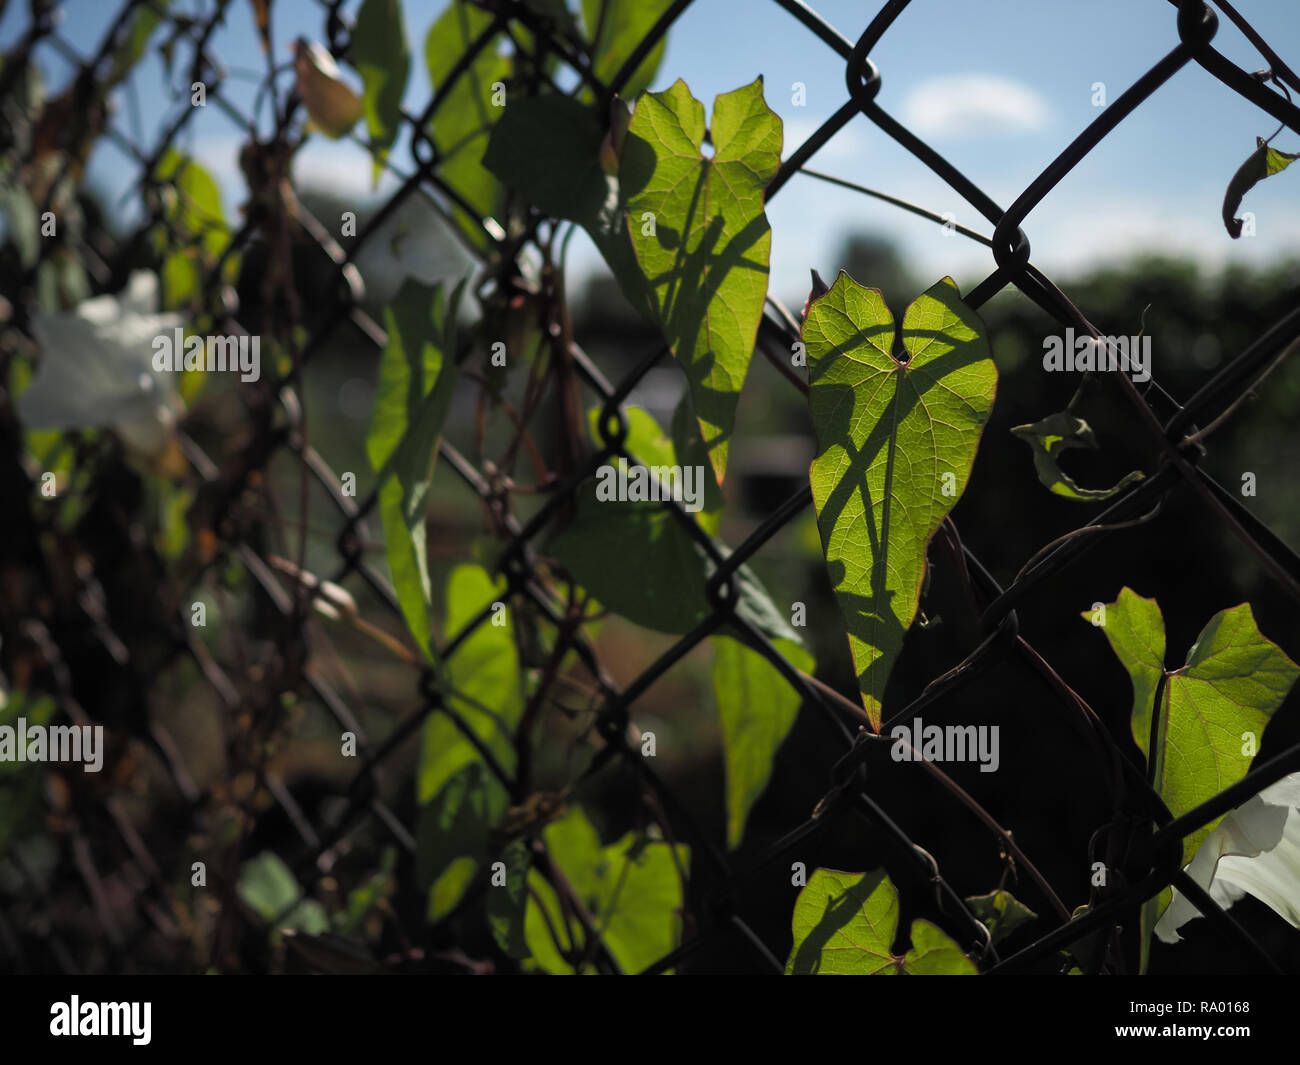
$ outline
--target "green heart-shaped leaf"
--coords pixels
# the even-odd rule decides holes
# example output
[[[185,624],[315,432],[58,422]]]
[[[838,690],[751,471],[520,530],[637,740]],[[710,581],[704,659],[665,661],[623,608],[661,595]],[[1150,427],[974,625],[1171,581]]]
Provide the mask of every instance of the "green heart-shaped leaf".
[[[763,192],[779,168],[782,140],[782,120],[764,103],[761,76],[750,85],[716,97],[712,125],[713,158],[701,154],[705,131],[704,109],[681,79],[664,92],[643,94],[637,105],[621,152],[620,181],[628,209],[628,227],[636,257],[652,289],[655,314],[668,344],[685,369],[708,454],[719,484],[723,481],[737,402],[754,346],[768,284],[771,231],[763,209]]]
[[[610,610],[643,627],[678,635],[687,633],[714,611],[703,590],[715,566],[673,515],[658,502],[599,501],[589,489],[578,494],[574,521],[547,544],[546,552],[558,560],[578,584]],[[743,565],[737,570],[737,613],[769,637],[801,642],[750,567]],[[723,559],[730,551],[715,539],[715,544]],[[635,579],[629,579],[629,560],[635,560]]]
[[[623,973],[637,973],[674,949],[681,935],[682,871],[690,868],[690,849],[678,843],[675,856],[668,842],[647,841],[632,831],[613,844],[602,847],[596,830],[580,808],[574,808],[547,827],[543,834],[548,853],[592,918],[610,953]],[[530,874],[530,893],[525,929],[528,946],[537,964],[551,973],[572,973],[575,968],[560,956],[550,935],[553,929],[560,937],[563,950],[572,949],[565,933],[566,927],[576,927],[576,922],[567,922],[553,890],[535,869]],[[591,971],[594,950],[586,949],[584,971]]]
[[[1246,773],[1266,725],[1300,674],[1300,668],[1258,630],[1248,603],[1218,612],[1205,626],[1181,668],[1169,672],[1160,700],[1154,752],[1151,748],[1153,702],[1161,673],[1165,671],[1165,631],[1157,602],[1124,588],[1114,603],[1106,605],[1104,634],[1131,677],[1135,696],[1131,717],[1134,740],[1146,756],[1155,761],[1154,787],[1175,817],[1187,812],[1242,778]],[[1189,858],[1222,818],[1217,819],[1185,838],[1184,853]]]
[[[902,956],[892,952],[899,926],[899,904],[896,890],[883,870],[862,874],[817,869],[796,900],[793,918],[794,943],[786,968],[787,975],[976,975],[978,970],[955,942],[929,921],[917,920],[911,924],[911,946]]]
[[[879,729],[885,683],[917,610],[925,570],[927,545],[964,490],[994,397],[997,376],[981,320],[963,301],[950,277],[934,285],[906,310],[901,338],[907,361],[894,357],[895,323],[878,290],[863,288],[842,271],[829,291],[811,303],[802,331],[808,362],[811,413],[819,448],[809,472],[824,555],[846,623],[863,702],[873,726]]]
[[[1259,632],[1248,603],[1219,612],[1206,624],[1181,669],[1165,671],[1165,629],[1158,604],[1124,587],[1114,603],[1106,605],[1104,615],[1084,612],[1089,621],[1102,616],[1106,638],[1129,673],[1135,694],[1131,717],[1134,740],[1152,765],[1152,784],[1176,818],[1244,777],[1268,721],[1285,698],[1300,670],[1282,651]],[[1145,972],[1152,932],[1172,893],[1166,891],[1144,904],[1140,918],[1140,970]],[[1189,860],[1222,817],[1184,838],[1184,858]],[[1165,678],[1152,745],[1154,702],[1162,673]]]

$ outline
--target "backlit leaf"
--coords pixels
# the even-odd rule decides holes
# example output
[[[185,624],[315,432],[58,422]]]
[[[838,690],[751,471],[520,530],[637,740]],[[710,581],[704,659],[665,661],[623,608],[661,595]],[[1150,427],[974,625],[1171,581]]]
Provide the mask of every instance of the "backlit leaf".
[[[930,288],[905,311],[901,342],[906,361],[895,358],[895,324],[878,290],[863,288],[842,272],[830,290],[811,305],[802,330],[808,360],[811,412],[819,448],[809,472],[822,544],[833,587],[843,611],[863,702],[873,725],[879,728],[885,683],[916,613],[925,570],[927,545],[964,490],[994,397],[996,374],[981,320],[963,301],[949,277]]]
[[[514,770],[513,733],[523,709],[518,656],[509,609],[502,613],[505,625],[494,625],[489,618],[478,625],[456,648],[443,664],[448,694],[444,696],[445,703],[493,754],[506,773]],[[417,778],[417,799],[422,804],[431,800],[456,771],[482,757],[448,714],[436,710],[426,718],[422,736],[422,751]],[[504,578],[495,584],[483,567],[464,564],[453,569],[447,580],[447,609],[445,632],[454,639],[483,609],[504,596]]]
[[[735,849],[741,842],[750,809],[768,785],[776,753],[794,723],[803,698],[762,654],[735,640],[720,636],[714,640],[713,688],[723,732],[726,785],[728,847]],[[808,674],[816,667],[812,656],[798,645],[780,639],[775,646],[792,665]]]
[[[1258,630],[1248,603],[1218,612],[1205,626],[1182,667],[1169,671],[1160,700],[1155,749],[1150,749],[1153,702],[1160,675],[1165,669],[1165,635],[1162,615],[1156,602],[1124,588],[1115,602],[1106,606],[1104,634],[1129,674],[1135,691],[1131,719],[1134,740],[1148,759],[1155,758],[1154,786],[1175,817],[1187,812],[1239,780],[1248,771],[1252,756],[1242,753],[1247,732],[1259,743],[1266,725],[1300,674],[1300,668]],[[1216,819],[1185,838],[1184,854],[1190,856],[1222,818]]]
[[[490,832],[508,811],[508,791],[464,730],[470,730],[506,774],[514,770],[513,735],[523,708],[518,655],[508,609],[499,615],[506,623],[494,626],[490,617],[480,622],[443,662],[445,710],[436,710],[425,719],[421,735],[421,752],[417,775],[417,876],[429,893],[427,916],[430,921],[440,920],[455,908],[489,856]],[[456,566],[447,579],[445,634],[452,640],[484,610],[503,596],[503,586],[495,583],[481,566]]]
[[[628,209],[628,226],[637,260],[651,287],[655,317],[668,344],[685,369],[706,448],[719,484],[723,482],[737,403],[754,346],[768,284],[770,229],[764,210],[764,190],[779,169],[782,141],[782,120],[764,103],[761,77],[748,86],[716,97],[711,132],[714,153],[707,159],[701,151],[705,133],[704,108],[680,79],[665,92],[644,94],[638,102],[623,147],[619,178]]]
[[[468,238],[480,247],[488,243],[481,219],[499,214],[499,186],[482,162],[491,128],[503,111],[493,103],[494,84],[508,80],[511,61],[497,53],[498,36],[493,36],[453,83],[448,80],[463,56],[493,22],[493,15],[467,0],[454,0],[431,28],[426,41],[426,61],[434,92],[441,97],[428,132],[439,156],[438,173],[474,210],[476,218],[455,205],[452,213]]]
[[[607,83],[631,56],[662,14],[672,5],[673,0],[582,0],[583,23],[592,46],[593,72],[598,80]],[[623,97],[633,101],[650,84],[661,62],[667,37],[658,42],[619,91]]]
[[[644,840],[632,831],[611,845],[602,847],[595,829],[580,808],[574,808],[546,828],[543,836],[551,858],[591,917],[605,944],[623,973],[632,974],[644,969],[677,946],[681,930],[682,885],[678,869],[690,870],[689,848],[679,843],[675,859],[667,843]],[[572,973],[575,967],[562,961],[551,944],[543,912],[543,906],[557,930],[565,927],[553,893],[543,880],[538,891],[542,902],[530,898],[526,926],[528,941],[535,959],[546,971]],[[594,962],[581,966],[584,972],[594,971]],[[567,947],[567,936],[561,931],[562,944]]]
[[[694,417],[687,392],[675,410],[672,425],[672,439],[668,438],[652,415],[640,407],[624,407],[623,411],[628,423],[628,434],[623,446],[645,466],[677,465],[702,467],[705,471],[702,509],[693,513],[696,519],[710,535],[716,535],[721,519],[722,501],[721,494],[705,457],[697,423]],[[592,407],[587,414],[593,443],[600,444],[599,423],[601,407]]]
[[[425,510],[438,442],[455,383],[454,349],[455,319],[461,290],[460,286],[445,300],[441,285],[430,288],[409,279],[384,311],[387,342],[382,354],[371,428],[366,441],[367,454],[380,482],[379,510],[384,529],[386,553],[397,598],[409,629],[424,654],[431,657],[429,605],[431,598],[425,535]]]
[[[410,69],[410,54],[399,0],[365,0],[358,13],[348,59],[361,75],[363,84],[362,103],[375,159],[374,173],[376,181],[382,169],[382,162],[396,138],[401,120],[401,107]]]
[[[956,943],[928,920],[914,920],[910,931],[911,945],[902,956],[892,952],[900,921],[897,891],[883,870],[862,874],[817,869],[796,899],[793,918],[794,942],[785,972],[789,975],[976,975],[978,970]]]
[[[1300,671],[1284,653],[1257,630],[1249,604],[1220,611],[1206,624],[1180,670],[1165,670],[1165,629],[1157,602],[1123,588],[1115,603],[1106,606],[1104,633],[1130,676],[1135,696],[1131,714],[1133,737],[1150,764],[1154,759],[1153,786],[1176,818],[1242,778],[1247,771],[1265,726],[1290,689]],[[1146,971],[1152,932],[1173,895],[1167,889],[1143,905],[1140,917],[1140,971]],[[1183,839],[1183,856],[1189,860],[1221,820],[1221,816]],[[1158,710],[1153,704],[1162,673],[1167,675]],[[1155,741],[1152,745],[1153,713],[1156,726]]]

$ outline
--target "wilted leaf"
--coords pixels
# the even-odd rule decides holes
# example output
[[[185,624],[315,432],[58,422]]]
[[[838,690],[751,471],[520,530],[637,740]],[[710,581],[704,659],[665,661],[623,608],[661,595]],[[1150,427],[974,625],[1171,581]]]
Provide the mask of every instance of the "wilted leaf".
[[[1011,432],[1025,441],[1031,449],[1038,479],[1053,493],[1069,499],[1088,502],[1110,498],[1144,476],[1141,471],[1130,472],[1111,489],[1088,489],[1078,486],[1069,475],[1060,469],[1058,462],[1061,453],[1072,448],[1098,449],[1095,436],[1086,421],[1067,412],[1058,412],[1035,423],[1012,427]]]
[[[295,57],[296,91],[301,98],[313,124],[327,136],[336,139],[347,133],[360,118],[363,112],[363,102],[352,89],[342,81],[338,68],[330,54],[320,45],[299,38],[295,45]]]
[[[1259,182],[1287,168],[1300,154],[1289,154],[1269,147],[1266,141],[1257,137],[1257,148],[1240,167],[1231,180],[1226,191],[1222,213],[1224,224],[1232,238],[1240,238],[1244,221],[1234,216],[1245,194]]]

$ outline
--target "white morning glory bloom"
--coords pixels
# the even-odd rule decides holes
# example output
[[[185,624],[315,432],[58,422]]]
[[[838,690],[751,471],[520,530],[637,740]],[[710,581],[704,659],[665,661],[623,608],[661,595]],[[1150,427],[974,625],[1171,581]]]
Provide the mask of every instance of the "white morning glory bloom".
[[[157,314],[158,279],[148,271],[133,272],[122,294],[101,296],[82,302],[73,311],[55,314],[35,313],[31,330],[41,350],[41,361],[31,385],[17,398],[16,411],[27,428],[48,429],[108,428],[116,432],[130,451],[153,457],[166,447],[171,427],[184,408],[176,390],[176,375],[153,370],[154,337],[170,333],[182,324],[182,317],[176,313]]]
[[[1280,779],[1225,816],[1219,825],[1204,841],[1185,870],[1222,907],[1227,908],[1248,893],[1266,904],[1292,925],[1300,929],[1300,772]],[[1172,902],[1156,924],[1156,934],[1162,941],[1173,943],[1181,939],[1177,929],[1201,913],[1175,889]]]
[[[441,217],[422,195],[416,193],[407,196],[403,203],[376,228],[357,252],[355,263],[365,283],[368,295],[380,303],[386,303],[394,297],[408,278],[427,286],[464,272],[465,257],[454,244]]]

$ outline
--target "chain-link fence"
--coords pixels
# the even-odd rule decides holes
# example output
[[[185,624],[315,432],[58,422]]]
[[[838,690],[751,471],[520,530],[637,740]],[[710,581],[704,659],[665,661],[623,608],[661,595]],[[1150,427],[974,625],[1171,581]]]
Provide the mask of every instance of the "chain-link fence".
[[[192,248],[205,269],[194,302],[210,333],[275,333],[292,357],[248,394],[235,442],[210,455],[187,425],[178,436],[197,485],[190,522],[196,536],[165,583],[142,592],[139,616],[107,622],[102,584],[130,578],[146,589],[158,565],[152,548],[116,528],[109,549],[89,550],[59,524],[59,499],[47,499],[10,417],[4,445],[7,568],[27,567],[27,577],[8,581],[1,610],[6,680],[46,687],[73,722],[88,723],[77,671],[108,656],[129,703],[112,724],[147,748],[172,778],[166,822],[145,838],[135,826],[127,744],[112,745],[106,771],[91,784],[71,773],[43,797],[58,849],[45,868],[21,845],[7,850],[0,937],[10,967],[70,971],[121,969],[129,958],[156,958],[190,937],[186,921],[209,921],[213,966],[235,954],[238,863],[210,870],[217,900],[210,913],[176,895],[196,856],[188,840],[220,810],[235,811],[227,828],[246,844],[272,816],[292,826],[300,843],[289,863],[305,893],[335,890],[349,851],[362,838],[415,852],[410,811],[391,801],[384,770],[431,714],[457,715],[434,668],[410,669],[412,709],[383,735],[371,735],[309,630],[319,585],[300,579],[306,530],[328,498],[338,566],[320,576],[370,598],[401,624],[401,606],[385,577],[368,559],[379,488],[352,499],[315,447],[301,391],[312,361],[329,342],[384,346],[385,330],[365,312],[353,259],[406,201],[420,197],[440,212],[479,213],[444,177],[429,123],[478,53],[504,34],[544,52],[601,101],[617,93],[691,3],[675,1],[607,83],[546,14],[547,4],[493,3],[493,21],[461,55],[420,114],[403,114],[410,158],[383,164],[401,184],[345,250],[289,191],[285,137],[301,106],[276,73],[267,73],[259,100],[275,116],[271,129],[227,98],[228,72],[209,42],[235,5],[219,0],[196,18],[137,0],[123,5],[94,55],[79,55],[62,33],[52,6],[39,2],[0,74],[0,98],[7,99],[7,150],[29,169],[56,157],[64,172],[42,175],[42,214],[72,195],[89,140],[107,139],[135,165],[145,217],[115,246],[73,225],[16,271],[6,366],[26,341],[25,301],[47,262],[82,261],[96,291],[118,292],[160,232],[169,248]],[[1122,372],[1112,375],[1136,425],[1162,457],[1158,468],[1083,527],[1038,551],[1009,586],[1001,586],[948,519],[931,547],[952,557],[983,610],[979,646],[885,721],[909,720],[1002,661],[1041,675],[1107,767],[1117,811],[1144,815],[1110,827],[1105,858],[1123,871],[1076,919],[1014,838],[932,762],[920,766],[983,822],[991,843],[1052,908],[1052,931],[1004,958],[932,855],[912,842],[869,788],[864,766],[880,737],[863,728],[858,704],[788,663],[769,638],[737,612],[739,570],[813,502],[807,486],[774,509],[737,548],[726,554],[679,503],[664,503],[709,562],[708,616],[624,687],[616,685],[583,627],[571,587],[539,559],[538,542],[601,465],[630,455],[623,404],[668,351],[659,345],[615,384],[571,338],[563,338],[575,377],[599,407],[598,447],[546,487],[543,502],[524,518],[516,516],[509,479],[442,440],[437,477],[462,481],[502,547],[496,563],[507,587],[435,651],[447,663],[502,602],[545,620],[555,632],[538,701],[570,655],[593,677],[593,755],[577,783],[620,761],[640,784],[644,809],[666,840],[689,843],[693,856],[681,944],[646,971],[682,968],[708,942],[728,938],[757,965],[781,973],[785,964],[740,915],[737,899],[758,874],[790,860],[813,835],[848,817],[872,824],[893,869],[907,869],[933,892],[918,902],[987,972],[1023,971],[1098,932],[1097,948],[1077,957],[1095,972],[1112,969],[1112,929],[1133,923],[1141,904],[1173,885],[1264,971],[1278,964],[1182,870],[1182,839],[1300,766],[1300,744],[1266,761],[1210,801],[1174,818],[1095,713],[1020,633],[1016,605],[1086,553],[1178,493],[1188,493],[1245,543],[1279,586],[1300,602],[1300,558],[1198,465],[1206,430],[1227,414],[1300,330],[1298,307],[1214,373],[1182,404],[1153,379],[1142,391]],[[639,698],[701,642],[724,629],[761,653],[843,739],[826,757],[825,798],[757,859],[738,869],[641,753],[631,722]],[[928,167],[989,222],[991,235],[957,227],[990,250],[993,270],[965,299],[974,310],[1013,285],[1062,326],[1095,337],[1099,330],[1030,259],[1027,217],[1088,153],[1182,68],[1194,64],[1297,133],[1300,113],[1285,91],[1298,80],[1261,40],[1269,78],[1239,69],[1212,46],[1220,20],[1201,0],[1170,4],[1170,52],[1115,99],[1006,209],[877,103],[884,76],[870,55],[911,0],[889,0],[854,41],[797,0],[773,0],[843,63],[847,101],[785,159],[766,193],[769,202],[859,113]],[[247,139],[241,162],[253,194],[242,223],[214,256],[204,233],[175,221],[184,168],[166,173],[164,161],[200,108],[178,105],[173,125],[153,144],[94,109],[96,92],[146,18],[157,20],[186,82],[205,85],[207,107],[220,109]],[[223,790],[196,786],[148,686],[187,657],[224,708],[226,750],[247,772]],[[295,794],[273,770],[276,745],[295,741],[285,694],[299,692],[357,738],[359,766],[345,791],[324,804]],[[214,571],[242,568],[259,604],[253,656],[216,656],[188,622],[193,587]],[[289,231],[327,264],[331,283],[313,308],[295,305],[293,286],[268,283],[268,323],[242,322],[228,267],[233,257],[263,247],[269,276],[296,266],[285,257]],[[42,49],[57,53],[75,70],[59,111],[22,137],[15,132],[25,68]],[[545,222],[534,214],[522,236],[485,217],[467,248],[477,261],[477,294],[508,293],[515,257]],[[787,365],[799,319],[769,297],[757,349],[783,368],[792,388],[809,388]],[[599,970],[618,971],[597,923],[557,875],[552,882],[584,931],[587,955]],[[347,59],[351,32],[340,2],[321,4],[324,38],[335,57]],[[518,806],[531,794],[525,770],[506,773],[469,727],[464,730]],[[826,177],[942,224],[941,215],[830,175]],[[48,559],[61,545],[94,563],[54,573]],[[288,458],[292,473],[274,481],[289,499],[267,504],[273,470]],[[94,506],[93,528],[112,526],[114,505]],[[66,444],[81,458],[99,443],[74,434]],[[532,87],[558,91],[559,74],[541,74]],[[412,945],[422,936],[397,922],[398,940]],[[46,596],[42,585],[59,577],[73,583]],[[61,151],[42,157],[41,137],[53,138]]]

